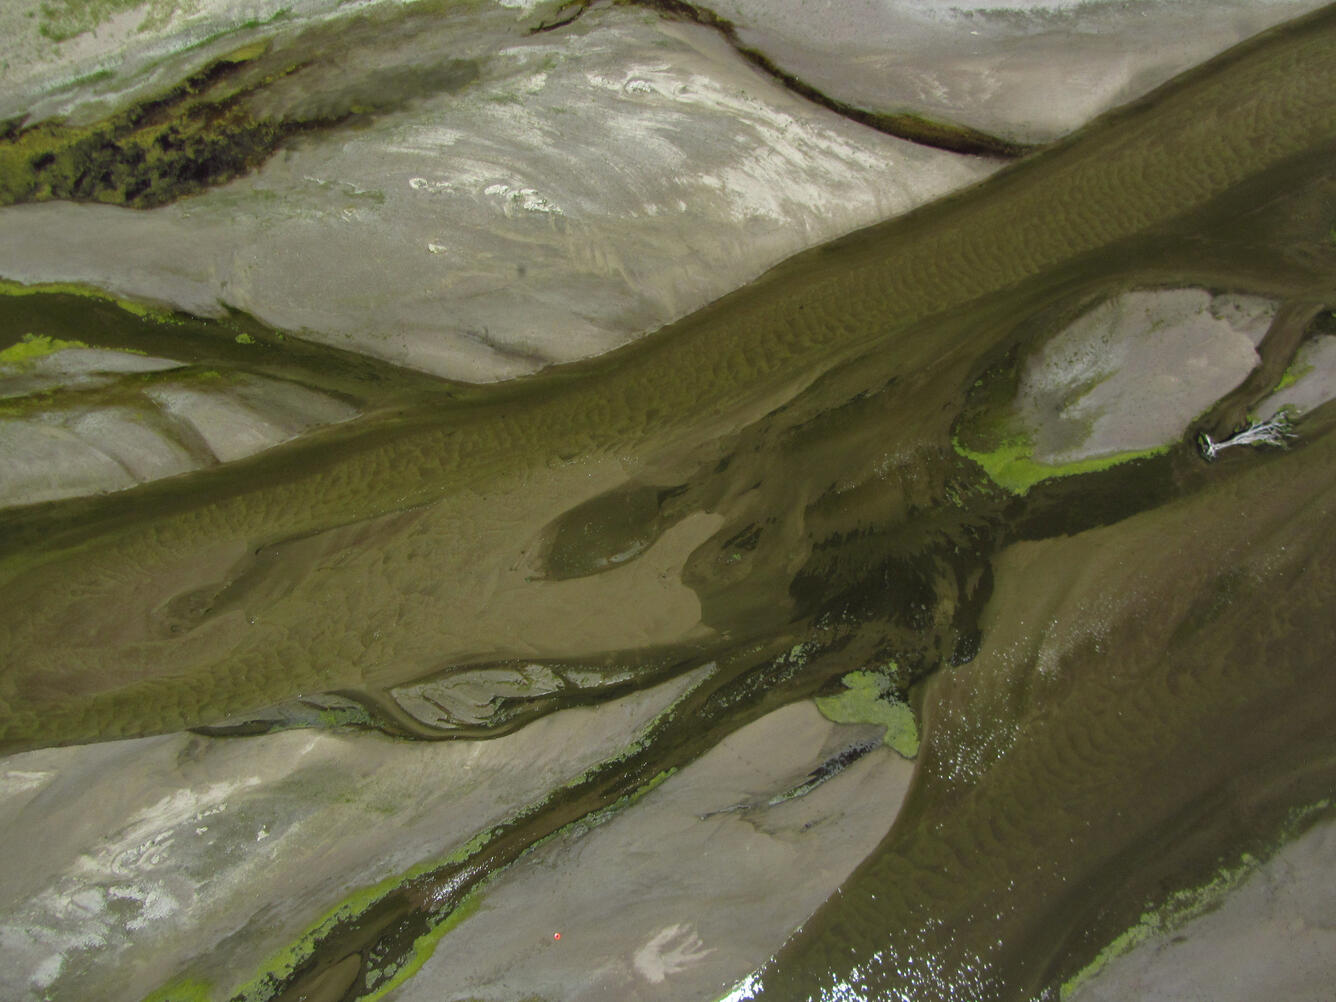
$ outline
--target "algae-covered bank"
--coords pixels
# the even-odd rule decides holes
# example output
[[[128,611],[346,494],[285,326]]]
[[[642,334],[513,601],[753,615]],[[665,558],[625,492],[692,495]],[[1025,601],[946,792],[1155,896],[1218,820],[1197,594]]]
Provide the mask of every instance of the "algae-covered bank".
[[[1247,919],[1198,920],[1279,871],[1309,892],[1284,900],[1307,929],[1288,967],[1273,923],[1258,926],[1256,984],[1317,1000],[1336,976],[1323,952],[1334,906],[1318,883],[1335,784],[1336,388],[1336,7],[1319,9],[1249,38],[1042,148],[934,149],[872,125],[930,118],[940,99],[864,113],[781,66],[752,7],[727,15],[679,3],[301,3],[87,4],[44,5],[37,38],[0,82],[34,98],[0,139],[12,206],[0,210],[0,817],[10,848],[0,870],[0,994],[13,999],[208,1002],[532,999],[1015,1000],[1100,997],[1137,976],[1148,999],[1194,992],[1133,954],[1185,936],[1203,973],[1212,950],[1246,951]],[[986,15],[1031,36],[1118,35],[1094,5],[1025,4]],[[581,172],[543,177],[577,103],[638,149],[589,157]],[[407,281],[388,247],[415,224],[406,200],[362,183],[412,161],[406,189],[444,208]],[[777,33],[794,68],[820,61],[792,25]],[[272,183],[321,162],[300,198]],[[218,224],[224,209],[245,219],[256,248]],[[573,336],[590,317],[620,345]],[[414,284],[412,312],[379,297]],[[285,285],[245,278],[278,268],[297,276]],[[123,76],[87,75],[117,52]],[[355,325],[330,319],[365,294]],[[868,195],[892,176],[906,197]]]

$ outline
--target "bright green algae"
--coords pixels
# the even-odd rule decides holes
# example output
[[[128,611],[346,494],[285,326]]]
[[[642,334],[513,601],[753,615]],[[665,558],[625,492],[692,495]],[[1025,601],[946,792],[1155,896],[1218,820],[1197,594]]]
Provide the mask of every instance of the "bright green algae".
[[[230,996],[233,1002],[265,1002],[288,985],[333,933],[363,921],[394,892],[445,871],[452,873],[484,858],[484,853],[515,825],[542,812],[542,803],[521,809],[515,816],[474,836],[444,856],[422,862],[367,887],[359,888],[328,909],[289,945],[271,955],[252,978]],[[463,893],[446,895],[406,952],[386,958],[382,966],[367,965],[367,991],[357,997],[368,1002],[382,998],[417,972],[450,931],[477,911],[487,886],[513,864],[513,859],[505,866],[489,870],[480,880],[462,883]],[[646,748],[656,731],[674,720],[693,694],[712,677],[707,670],[688,689],[657,714],[618,754],[588,769],[547,795],[544,802],[557,801],[597,779]],[[674,766],[657,773],[614,801],[581,816],[525,846],[524,855],[557,838],[579,835],[590,828],[604,824],[654,791],[678,770]],[[185,974],[149,995],[143,1002],[221,1002],[220,988]]]
[[[76,283],[38,283],[26,284],[0,278],[0,296],[22,297],[26,296],[71,295],[112,303],[127,313],[145,319],[150,319],[159,323],[179,323],[179,319],[172,312],[140,302],[120,297],[92,286]]]
[[[1153,938],[1169,935],[1190,921],[1218,906],[1229,893],[1254,875],[1264,860],[1245,852],[1230,866],[1222,867],[1212,879],[1194,887],[1178,890],[1152,908],[1144,912],[1138,921],[1103,947],[1091,962],[1065,981],[1060,987],[1060,999],[1065,1000],[1075,994],[1080,987],[1098,976],[1111,961]],[[1303,810],[1297,812],[1281,842],[1293,837],[1300,824],[1312,816],[1330,810],[1331,802],[1324,799]]]
[[[1051,479],[1078,476],[1103,470],[1128,462],[1164,454],[1173,446],[1167,445],[1149,449],[1126,451],[1057,465],[1038,462],[1033,459],[1033,443],[1023,438],[1010,441],[994,450],[985,452],[971,450],[955,439],[957,453],[979,465],[995,483],[1014,494],[1025,495],[1035,485]]]
[[[82,342],[54,339],[47,335],[37,335],[29,333],[24,335],[19,341],[0,351],[0,366],[22,366],[37,359],[68,348],[83,348],[88,346]]]
[[[830,720],[837,723],[863,723],[884,726],[883,742],[905,758],[913,759],[917,754],[919,746],[918,727],[912,708],[906,703],[896,698],[891,691],[891,679],[887,674],[869,671],[856,671],[843,676],[845,691],[837,695],[817,697],[815,703],[820,712]]]

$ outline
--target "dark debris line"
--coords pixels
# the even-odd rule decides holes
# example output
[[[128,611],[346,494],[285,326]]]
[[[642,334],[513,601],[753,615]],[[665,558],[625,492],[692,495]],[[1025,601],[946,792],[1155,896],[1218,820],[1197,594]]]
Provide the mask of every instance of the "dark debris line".
[[[333,129],[394,109],[400,102],[378,102],[374,96],[332,113],[296,118],[270,118],[252,108],[251,99],[271,83],[307,68],[305,63],[273,66],[258,79],[231,90],[227,82],[247,70],[248,58],[224,57],[162,94],[86,127],[51,121],[25,126],[21,119],[0,124],[0,205],[52,200],[117,204],[152,209],[251,173],[296,136]],[[612,0],[615,4],[649,9],[668,19],[701,25],[719,32],[742,58],[789,91],[840,116],[896,138],[954,153],[1011,160],[1032,152],[1034,148],[960,125],[936,121],[913,113],[883,113],[860,108],[830,96],[779,67],[769,56],[742,43],[735,24],[707,9],[678,0]],[[464,59],[422,76],[416,86],[456,89],[476,78],[477,66]],[[594,0],[579,0],[558,8],[555,19],[530,29],[531,34],[554,31],[573,23],[594,6]]]
[[[705,7],[678,0],[611,0],[615,5],[647,8],[671,19],[700,25],[718,31],[742,58],[793,93],[842,117],[896,138],[953,153],[1009,160],[1017,159],[1035,151],[1039,146],[1009,140],[966,126],[938,121],[909,112],[886,113],[867,110],[830,96],[783,69],[768,55],[743,43],[734,23]],[[595,5],[596,0],[575,0],[558,8],[555,19],[538,25],[531,33],[550,32],[572,24]]]

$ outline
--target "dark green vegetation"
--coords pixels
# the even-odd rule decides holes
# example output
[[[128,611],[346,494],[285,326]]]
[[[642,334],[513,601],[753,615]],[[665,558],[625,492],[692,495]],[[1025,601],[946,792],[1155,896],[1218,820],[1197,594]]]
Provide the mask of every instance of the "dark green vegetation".
[[[21,121],[10,123],[0,144],[0,200],[4,204],[55,199],[104,202],[142,207],[156,206],[243,174],[267,158],[278,143],[299,131],[331,124],[320,120],[281,122],[254,117],[245,106],[244,93],[227,86],[258,53],[244,52],[234,58],[222,60],[160,97],[91,126],[74,126],[48,121],[25,129]]]
[[[427,94],[456,92],[478,78],[478,63],[437,52],[415,62],[395,64],[350,86],[332,83],[341,48],[335,30],[315,26],[274,46],[254,41],[211,63],[167,91],[96,122],[84,124],[50,120],[27,126],[22,118],[6,123],[0,133],[0,205],[55,199],[109,203],[144,208],[165,204],[248,173],[295,138],[337,126],[354,127],[361,121],[396,110],[410,100]],[[427,18],[448,18],[460,2],[425,3],[409,18],[387,18],[383,13],[363,15],[357,29],[384,35],[385,44]]]
[[[472,5],[464,0],[428,0],[405,11],[376,11],[279,38],[276,44],[255,40],[198,70],[177,86],[92,123],[51,120],[29,125],[21,118],[0,125],[0,205],[57,199],[150,208],[172,202],[253,171],[291,141],[338,127],[353,128],[430,94],[459,92],[478,79],[482,69],[479,59],[429,49],[406,59],[387,60],[386,68],[366,75],[344,74],[339,61],[349,47],[348,33],[389,50],[429,25],[434,32]],[[971,130],[914,116],[873,114],[831,99],[776,67],[763,55],[739,45],[733,25],[705,10],[676,2],[636,0],[667,17],[692,21],[721,31],[750,62],[797,93],[844,116],[893,135],[956,152],[1006,157],[1021,155],[1027,148]],[[46,8],[56,38],[67,38],[128,5],[116,0],[83,5],[68,1]],[[570,16],[535,31],[567,24],[589,5],[583,4]]]
[[[287,378],[333,394],[365,400],[374,407],[401,407],[476,393],[474,388],[444,386],[439,379],[385,363],[361,354],[313,344],[295,336],[267,328],[243,312],[232,311],[222,320],[210,320],[123,301],[74,285],[28,286],[0,282],[0,329],[13,332],[42,331],[32,338],[106,349],[136,351],[178,360],[202,371],[214,370]],[[18,336],[16,354],[24,353],[25,336]]]
[[[1261,351],[1275,385],[1322,304],[1336,302],[1336,251],[1327,236],[1336,211],[1336,10],[1327,10],[1243,47],[967,193],[791,260],[759,281],[626,350],[501,387],[440,392],[251,460],[114,497],[9,512],[0,523],[3,737],[11,749],[212,724],[306,692],[342,690],[377,706],[396,686],[446,670],[535,659],[633,672],[640,684],[714,660],[721,667],[638,747],[488,834],[468,857],[408,875],[402,883],[322,929],[298,962],[258,987],[256,998],[364,998],[488,876],[564,825],[622,800],[748,721],[794,698],[837,695],[849,670],[897,662],[896,691],[921,713],[923,741],[915,789],[886,842],[760,976],[763,998],[823,998],[850,981],[868,996],[1017,1000],[1049,995],[1158,898],[1270,843],[1295,807],[1316,800],[1336,779],[1331,604],[1336,587],[1336,435],[1329,407],[1306,417],[1290,453],[1231,452],[1208,468],[1187,441],[1161,455],[1008,493],[953,447],[970,388],[1094,302],[1132,287],[1193,284],[1273,296],[1287,304]],[[640,574],[661,539],[701,511],[724,520],[680,562],[679,579],[699,600],[698,629],[629,627],[651,594]],[[1219,435],[1251,401],[1230,397],[1203,424]],[[284,348],[258,329],[254,346],[215,336],[209,352]],[[572,603],[603,603],[604,616],[571,626]],[[169,335],[145,320],[145,338]]]

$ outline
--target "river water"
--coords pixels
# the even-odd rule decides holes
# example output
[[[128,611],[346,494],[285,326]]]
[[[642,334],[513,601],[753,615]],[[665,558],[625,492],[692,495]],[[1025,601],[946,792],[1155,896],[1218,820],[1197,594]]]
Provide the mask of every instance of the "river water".
[[[619,352],[493,388],[391,383],[394,375],[274,350],[274,369],[334,388],[362,387],[366,417],[252,459],[113,496],[14,511],[0,518],[1,736],[9,750],[233,724],[301,694],[336,691],[363,703],[386,728],[425,739],[458,736],[394,710],[396,687],[457,670],[535,663],[584,674],[558,697],[522,702],[510,724],[715,662],[720,669],[639,747],[491,833],[474,855],[416,876],[321,936],[294,970],[273,975],[256,998],[369,998],[369,963],[404,954],[486,875],[510,864],[541,839],[684,764],[766,710],[831,689],[850,667],[894,660],[925,735],[911,797],[883,844],[753,979],[752,994],[769,998],[1045,999],[1155,899],[1208,878],[1226,858],[1271,846],[1336,777],[1336,695],[1330,675],[1335,440],[1327,410],[1306,417],[1293,450],[1201,462],[1190,440],[1153,458],[1008,494],[953,448],[952,435],[974,389],[1090,305],[1130,288],[1200,286],[1316,305],[1334,301],[1336,13],[1320,12],[1242,47],[965,193],[792,259],[749,286]],[[35,296],[3,304],[11,319],[60,333],[86,322],[87,300]],[[164,336],[154,321],[104,313],[113,341],[155,349]],[[229,336],[198,323],[203,356],[222,358]],[[1218,435],[1232,421],[1225,408],[1201,418]]]

